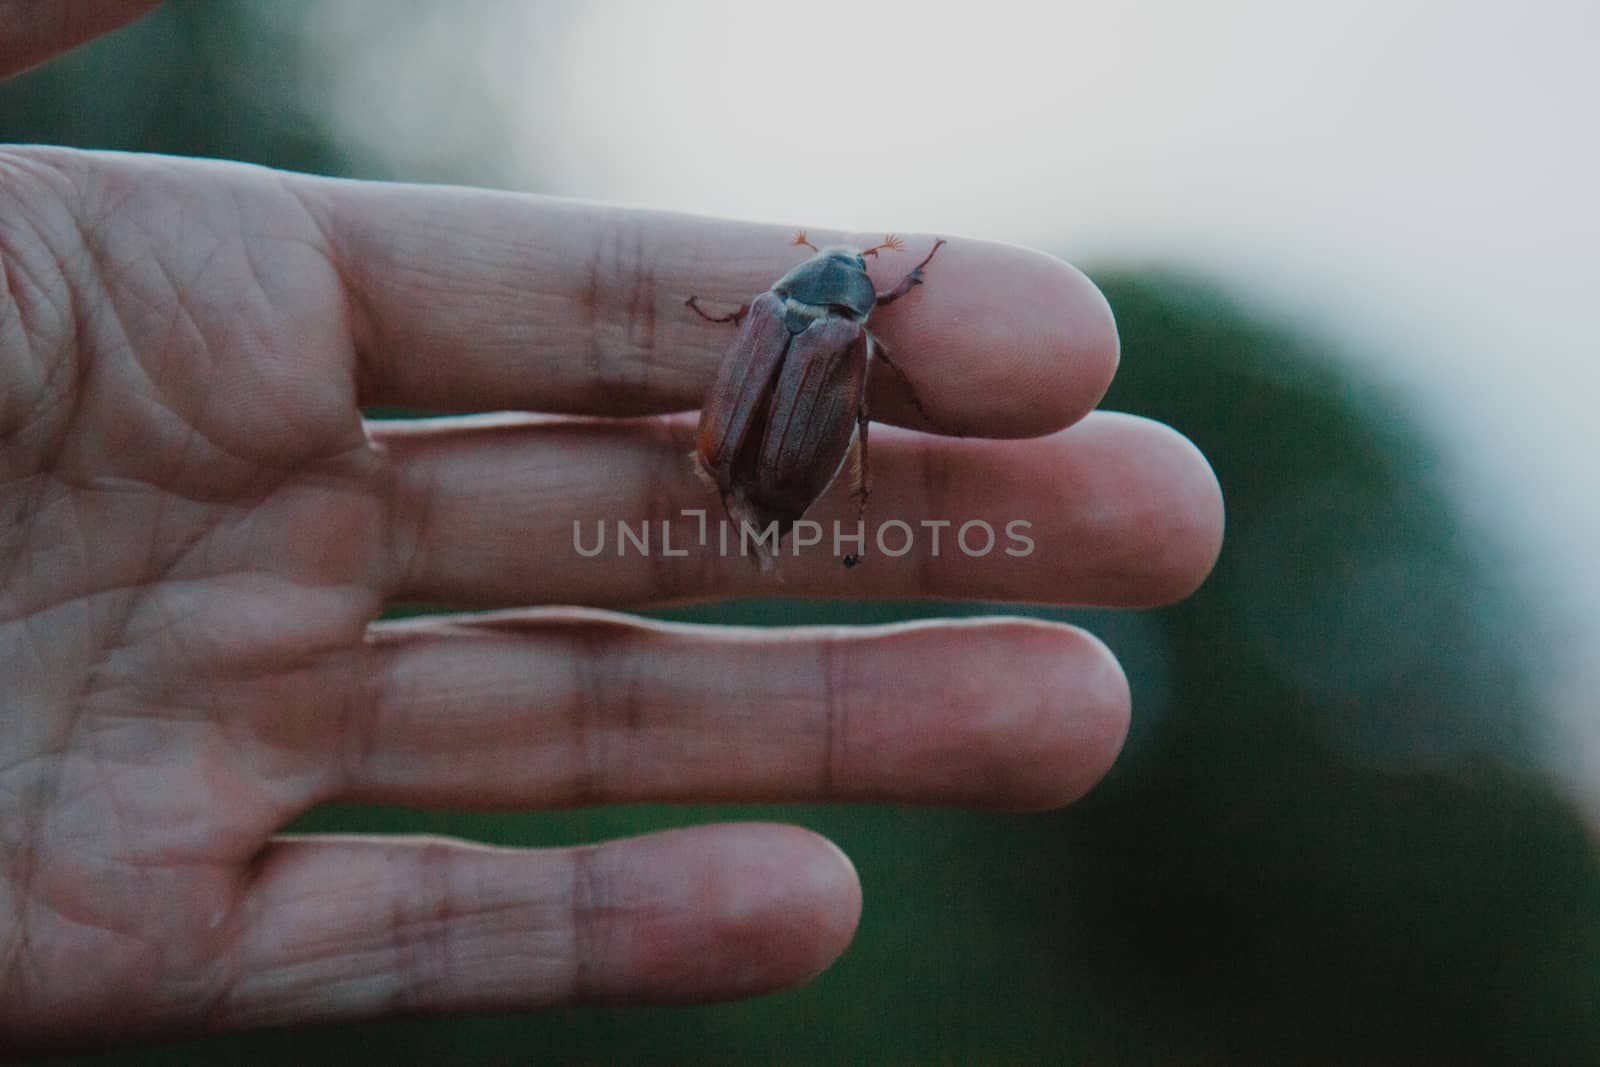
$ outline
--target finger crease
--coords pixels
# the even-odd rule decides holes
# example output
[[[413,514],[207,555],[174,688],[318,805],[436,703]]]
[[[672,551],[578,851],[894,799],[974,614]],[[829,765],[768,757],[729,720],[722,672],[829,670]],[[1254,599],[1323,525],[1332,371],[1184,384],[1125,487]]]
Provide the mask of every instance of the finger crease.
[[[841,786],[842,769],[846,758],[848,714],[838,652],[839,641],[831,637],[825,637],[817,643],[818,667],[821,684],[823,720],[822,724],[823,746],[820,774],[820,791],[823,798],[835,797]]]
[[[571,940],[571,967],[568,983],[570,994],[567,1001],[586,1001],[594,996],[593,961],[596,950],[596,917],[598,901],[594,867],[595,848],[579,846],[570,853],[570,884],[568,890],[568,924]]]
[[[949,518],[944,513],[946,502],[949,498],[950,467],[946,448],[938,446],[931,440],[921,440],[919,444],[921,505],[923,517],[937,521]],[[917,590],[930,594],[937,586],[938,560],[930,550],[917,552]],[[951,518],[951,526],[945,528],[953,540],[958,523]],[[943,550],[948,553],[953,549],[947,544]]]
[[[613,705],[617,665],[609,650],[611,635],[581,631],[572,637],[578,646],[573,656],[569,730],[575,752],[571,791],[573,803],[580,806],[604,802],[615,759],[611,752],[615,731],[609,726],[615,711]],[[632,730],[633,709],[623,709]],[[637,704],[637,699],[629,699],[626,703]]]

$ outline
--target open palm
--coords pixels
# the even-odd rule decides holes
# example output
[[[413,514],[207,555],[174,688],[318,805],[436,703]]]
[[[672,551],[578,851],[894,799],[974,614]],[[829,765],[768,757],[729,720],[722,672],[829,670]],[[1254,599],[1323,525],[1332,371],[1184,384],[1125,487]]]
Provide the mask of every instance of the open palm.
[[[931,411],[968,438],[875,430],[873,511],[900,519],[1029,519],[1039,550],[1025,559],[917,550],[846,572],[828,553],[786,560],[778,588],[740,557],[583,556],[572,549],[573,521],[678,521],[681,509],[712,508],[688,464],[692,419],[728,335],[681,308],[688,294],[739,304],[795,260],[780,230],[478,192],[333,182],[226,164],[16,148],[0,153],[0,670],[0,1039],[31,1041],[425,1011],[738,996],[799,981],[827,965],[853,933],[860,893],[848,861],[814,834],[775,825],[710,826],[574,850],[509,851],[442,841],[275,836],[292,817],[325,800],[501,808],[688,799],[875,799],[1043,808],[1081,794],[1115,756],[1127,715],[1126,683],[1099,643],[1063,625],[998,619],[848,631],[748,631],[655,624],[588,608],[542,608],[378,624],[386,603],[419,600],[471,609],[550,604],[620,607],[759,592],[1147,604],[1182,596],[1207,573],[1220,540],[1220,501],[1205,462],[1172,431],[1128,416],[1084,415],[1105,388],[1117,358],[1114,328],[1098,294],[1070,267],[1019,249],[953,240],[926,284],[878,324]],[[448,412],[542,411],[372,423],[361,412],[376,403]],[[917,415],[886,380],[874,412],[913,426]],[[820,504],[822,516],[851,514],[842,486]]]

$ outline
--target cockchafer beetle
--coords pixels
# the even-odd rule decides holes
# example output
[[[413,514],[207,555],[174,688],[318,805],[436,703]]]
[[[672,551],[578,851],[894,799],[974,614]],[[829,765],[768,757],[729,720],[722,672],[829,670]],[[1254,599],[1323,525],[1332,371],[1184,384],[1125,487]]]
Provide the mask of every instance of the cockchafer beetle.
[[[817,248],[801,230],[792,243],[813,249],[814,255],[782,276],[770,289],[728,315],[707,315],[693,295],[685,303],[705,320],[738,326],[701,411],[693,457],[698,474],[719,493],[730,519],[757,532],[777,524],[777,537],[770,549],[761,538],[754,542],[762,570],[772,569],[777,543],[832,484],[854,444],[856,457],[854,488],[862,516],[870,489],[867,391],[872,367],[881,360],[902,381],[916,409],[930,422],[910,382],[866,324],[872,312],[911,292],[945,240],[938,239],[926,257],[889,290],[879,293],[866,270],[866,257],[904,247],[892,233],[878,246],[859,251],[846,247]],[[842,560],[848,568],[860,561],[853,553]]]

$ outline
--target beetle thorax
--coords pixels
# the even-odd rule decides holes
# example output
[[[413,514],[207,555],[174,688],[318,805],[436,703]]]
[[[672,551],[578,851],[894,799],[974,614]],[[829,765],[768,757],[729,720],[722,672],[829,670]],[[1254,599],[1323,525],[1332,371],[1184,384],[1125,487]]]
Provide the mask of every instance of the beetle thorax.
[[[875,288],[866,271],[864,258],[858,252],[843,248],[829,248],[821,251],[788,272],[773,285],[773,291],[784,299],[786,316],[792,326],[797,323],[803,328],[811,321],[828,316],[839,316],[864,322],[876,302]]]

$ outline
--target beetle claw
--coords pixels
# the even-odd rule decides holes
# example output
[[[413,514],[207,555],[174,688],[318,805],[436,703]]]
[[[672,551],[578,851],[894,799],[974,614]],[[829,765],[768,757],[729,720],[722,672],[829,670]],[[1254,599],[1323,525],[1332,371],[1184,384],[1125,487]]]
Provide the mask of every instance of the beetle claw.
[[[904,242],[896,234],[888,233],[880,244],[864,250],[860,254],[864,256],[877,256],[880,251],[885,249],[893,251],[904,250]]]
[[[738,326],[751,309],[749,304],[742,305],[734,311],[722,316],[711,316],[699,306],[698,297],[692,295],[684,302],[686,306],[693,310],[703,319],[709,322],[719,324],[732,323]]]

